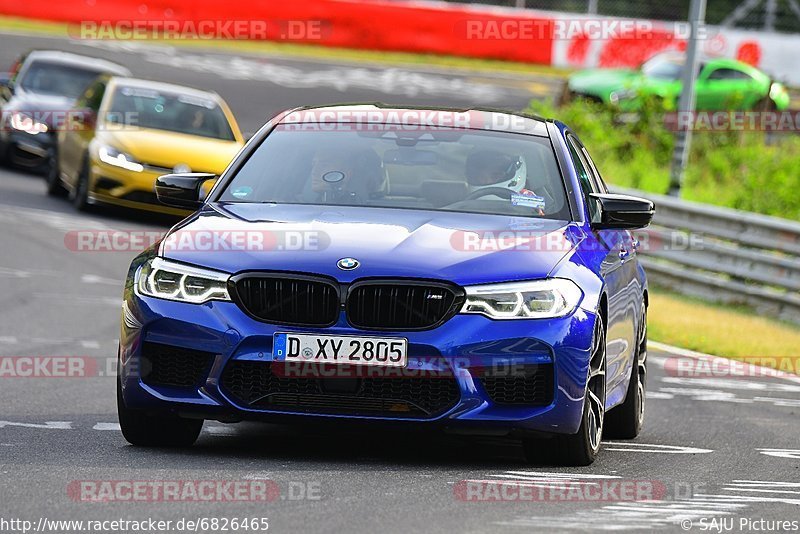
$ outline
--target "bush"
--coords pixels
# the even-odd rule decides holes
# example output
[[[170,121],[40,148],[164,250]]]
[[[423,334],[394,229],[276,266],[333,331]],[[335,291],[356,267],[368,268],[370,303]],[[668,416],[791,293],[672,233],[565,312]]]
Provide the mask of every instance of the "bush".
[[[800,220],[800,136],[793,134],[775,134],[769,144],[766,134],[759,132],[695,132],[681,196],[686,199],[792,219]],[[545,117],[556,117],[570,126],[586,145],[606,181],[612,184],[663,194],[668,190],[674,135],[665,125],[663,107],[656,101],[645,101],[638,114],[622,114],[602,104],[578,100],[557,109],[551,102],[533,101],[529,111]]]

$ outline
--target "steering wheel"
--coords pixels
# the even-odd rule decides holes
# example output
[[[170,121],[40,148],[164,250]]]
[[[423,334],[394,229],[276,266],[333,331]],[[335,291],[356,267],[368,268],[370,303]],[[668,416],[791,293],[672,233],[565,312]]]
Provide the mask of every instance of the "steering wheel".
[[[473,192],[468,195],[464,200],[475,200],[482,197],[489,196],[498,196],[506,200],[510,200],[515,191],[506,188],[500,187],[490,187],[488,188],[480,189]]]

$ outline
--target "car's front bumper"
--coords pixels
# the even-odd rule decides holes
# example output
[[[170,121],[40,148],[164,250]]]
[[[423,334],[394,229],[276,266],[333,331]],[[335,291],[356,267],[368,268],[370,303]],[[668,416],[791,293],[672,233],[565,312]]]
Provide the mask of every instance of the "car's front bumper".
[[[5,147],[6,156],[14,165],[28,169],[35,170],[43,170],[46,168],[51,151],[55,149],[56,142],[53,134],[49,132],[33,134],[24,131],[12,130],[7,130],[0,140]]]
[[[158,177],[169,172],[165,171],[158,171],[148,168],[138,172],[106,164],[94,158],[91,165],[92,182],[91,180],[90,198],[91,202],[99,202],[116,205],[128,208],[179,216],[187,216],[190,211],[169,207],[158,202],[155,192],[155,182]]]
[[[120,353],[123,395],[126,407],[154,412],[171,412],[185,416],[232,421],[244,420],[341,419],[415,423],[424,426],[438,425],[471,432],[502,433],[513,431],[529,431],[551,433],[575,433],[581,419],[595,313],[579,308],[567,317],[548,320],[495,321],[479,315],[457,315],[438,328],[413,332],[381,332],[357,330],[348,324],[343,316],[334,327],[321,329],[289,327],[267,324],[252,319],[231,302],[211,302],[200,306],[141,296],[129,290],[124,306]],[[235,362],[251,362],[270,366],[274,332],[314,332],[328,334],[403,337],[408,339],[409,369],[438,370],[447,366],[458,387],[457,401],[443,412],[431,416],[411,417],[405,414],[334,413],[306,408],[299,410],[253,408],[233,397],[223,384],[224,369]],[[545,404],[535,406],[496,404],[483,386],[482,378],[488,367],[513,369],[537,364],[553,373],[552,398]],[[141,358],[144,344],[165,345],[214,354],[199,383],[191,387],[160,386],[146,383],[147,363]],[[408,380],[401,375],[393,380]]]

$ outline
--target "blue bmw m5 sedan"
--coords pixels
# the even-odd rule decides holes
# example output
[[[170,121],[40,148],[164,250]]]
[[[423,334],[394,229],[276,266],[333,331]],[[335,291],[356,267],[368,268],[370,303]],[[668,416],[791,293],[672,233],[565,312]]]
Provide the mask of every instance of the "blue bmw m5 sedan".
[[[655,208],[649,200],[610,193],[587,150],[565,123],[526,115],[491,110],[413,109],[367,104],[299,108],[278,114],[253,137],[220,177],[197,173],[164,175],[156,181],[156,194],[162,203],[195,211],[132,262],[126,281],[119,353],[118,408],[121,431],[131,444],[145,446],[188,446],[196,441],[205,419],[229,422],[252,420],[287,422],[348,421],[520,438],[529,461],[585,466],[596,459],[603,437],[635,438],[643,425],[645,398],[648,287],[632,230],[649,225]]]

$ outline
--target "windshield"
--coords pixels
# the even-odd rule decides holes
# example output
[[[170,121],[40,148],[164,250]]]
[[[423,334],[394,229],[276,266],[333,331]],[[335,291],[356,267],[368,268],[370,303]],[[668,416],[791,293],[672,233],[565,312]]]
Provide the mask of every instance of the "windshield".
[[[683,60],[675,57],[668,58],[660,56],[657,56],[645,62],[642,66],[642,71],[645,76],[649,78],[668,80],[677,80],[681,77],[683,66]]]
[[[72,99],[78,98],[95,78],[101,75],[101,71],[82,69],[76,66],[40,61],[35,61],[26,70],[20,83],[21,87],[25,90],[34,93],[53,95],[62,95]]]
[[[433,127],[415,131],[403,131],[387,129],[354,131],[343,123],[332,132],[331,125],[279,125],[260,145],[219,195],[218,200],[238,202],[314,204],[456,211],[569,220],[570,214],[562,178],[548,138],[514,133]]]
[[[231,141],[235,139],[227,118],[217,102],[209,98],[166,92],[146,88],[120,87],[114,93],[108,112],[109,121],[119,117],[136,116],[136,127],[169,131],[204,137]]]

